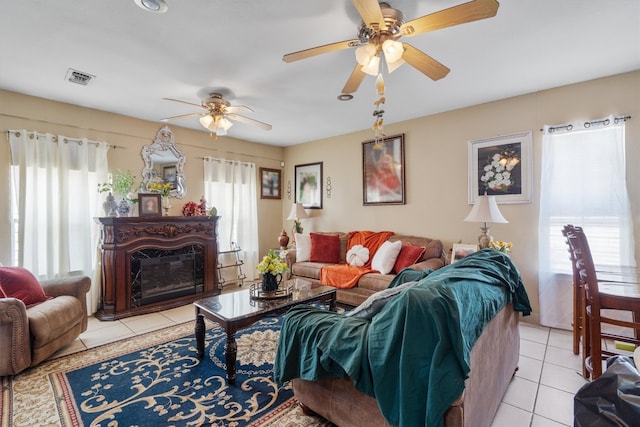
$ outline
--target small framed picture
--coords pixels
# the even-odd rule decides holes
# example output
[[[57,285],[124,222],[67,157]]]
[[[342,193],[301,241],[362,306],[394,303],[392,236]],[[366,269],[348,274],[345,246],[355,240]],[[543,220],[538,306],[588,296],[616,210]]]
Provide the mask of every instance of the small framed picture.
[[[264,168],[260,167],[261,191],[261,199],[281,199],[281,170]]]
[[[161,194],[142,194],[138,194],[139,212],[139,216],[162,216],[161,201]]]
[[[470,244],[454,243],[453,246],[451,260],[451,265],[456,261],[461,259],[479,250],[477,244]]]
[[[171,184],[173,189],[177,188],[176,187],[177,179],[177,174],[176,166],[164,166],[163,169],[163,179],[165,183],[167,183]]]
[[[295,165],[295,202],[302,202],[304,209],[322,209],[322,174],[323,162],[314,163],[299,165]]]

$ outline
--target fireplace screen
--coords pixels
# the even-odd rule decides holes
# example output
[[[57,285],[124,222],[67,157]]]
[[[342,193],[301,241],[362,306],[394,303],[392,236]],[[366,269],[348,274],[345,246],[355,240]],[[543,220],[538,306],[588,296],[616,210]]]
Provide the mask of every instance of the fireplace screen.
[[[138,306],[202,292],[204,287],[204,280],[203,249],[198,246],[189,246],[189,247],[173,250],[148,249],[134,252],[131,256],[132,291],[131,296],[132,306]]]

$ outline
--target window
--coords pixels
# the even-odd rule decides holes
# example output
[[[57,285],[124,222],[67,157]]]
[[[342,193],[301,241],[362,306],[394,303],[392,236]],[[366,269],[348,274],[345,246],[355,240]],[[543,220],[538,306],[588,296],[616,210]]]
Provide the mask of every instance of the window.
[[[571,224],[584,227],[595,263],[602,265],[635,265],[632,223],[626,184],[624,119],[611,117],[606,119],[584,123],[578,123],[555,127],[546,126],[542,146],[539,228],[539,283],[541,323],[547,326],[569,328],[571,323],[563,317],[571,314],[571,267],[567,246],[561,230],[564,225]]]

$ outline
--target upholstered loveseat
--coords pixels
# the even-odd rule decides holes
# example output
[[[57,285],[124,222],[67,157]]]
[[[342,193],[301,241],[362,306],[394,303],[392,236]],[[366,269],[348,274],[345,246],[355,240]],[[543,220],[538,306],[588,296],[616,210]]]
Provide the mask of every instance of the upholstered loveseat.
[[[403,270],[385,291],[376,294],[347,314],[334,313],[312,306],[296,306],[287,313],[282,326],[274,366],[274,377],[277,382],[292,380],[295,396],[308,412],[314,412],[342,427],[399,425],[404,426],[489,426],[517,367],[519,356],[518,312],[529,315],[531,307],[519,273],[509,257],[495,250],[485,249],[436,271]],[[390,297],[391,289],[400,289]]]
[[[91,281],[89,277],[71,277],[38,282],[30,273],[11,267],[4,267],[0,274],[0,347],[0,376],[14,375],[30,367],[37,365],[74,340],[87,328],[87,316],[86,295],[90,288]],[[27,287],[15,282],[22,279],[30,281],[31,288],[28,292]],[[11,281],[12,295],[7,295],[1,290],[9,287]]]
[[[339,303],[354,306],[361,304],[364,300],[374,293],[388,287],[392,280],[401,269],[407,267],[418,270],[437,270],[445,265],[445,256],[441,240],[424,237],[386,232],[388,236],[383,239],[392,242],[402,241],[402,249],[392,271],[382,275],[377,271],[372,271],[361,276],[353,287],[337,289],[336,298]],[[324,267],[337,264],[346,265],[348,252],[350,248],[349,244],[355,233],[372,233],[370,232],[317,232],[306,236],[296,235],[297,246],[295,250],[288,250],[286,256],[291,269],[291,278],[301,278],[316,282],[321,282],[321,272]],[[333,262],[322,262],[314,261],[312,251],[310,258],[305,257],[301,261],[299,257],[301,251],[301,245],[313,245],[315,236],[336,236],[339,243],[336,256]],[[424,250],[415,261],[408,264],[399,265],[403,252],[408,247],[412,249],[419,248],[424,248]],[[369,264],[374,255],[373,252],[369,260]],[[305,243],[301,242],[306,239]]]

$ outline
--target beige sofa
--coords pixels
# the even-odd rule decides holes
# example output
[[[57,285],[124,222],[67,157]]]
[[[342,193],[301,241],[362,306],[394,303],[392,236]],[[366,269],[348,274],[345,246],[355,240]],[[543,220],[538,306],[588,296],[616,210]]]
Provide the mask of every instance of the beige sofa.
[[[471,350],[470,357],[471,372],[465,382],[465,389],[456,401],[452,403],[444,417],[444,427],[463,427],[490,426],[502,399],[517,368],[520,344],[518,325],[520,314],[514,310],[512,304],[507,304],[487,325]],[[382,415],[375,399],[356,390],[351,380],[343,378],[329,378],[313,381],[308,381],[297,378],[292,381],[295,396],[307,414],[318,414],[340,427],[358,427],[362,426],[385,427],[389,425]]]
[[[346,289],[337,289],[336,296],[337,302],[356,307],[374,293],[388,287],[395,274],[368,273],[362,276],[355,287]],[[409,243],[415,246],[424,246],[426,250],[418,262],[410,267],[419,270],[431,269],[435,270],[445,266],[445,255],[442,242],[440,240],[410,235],[394,234],[388,240],[392,242],[400,240],[404,243]],[[315,282],[320,282],[320,270],[328,263],[306,262],[296,262],[296,250],[292,249],[287,251],[287,261],[290,266],[292,278],[303,278]],[[345,264],[349,233],[343,232],[324,232],[319,234],[339,235],[340,244],[340,263]]]

